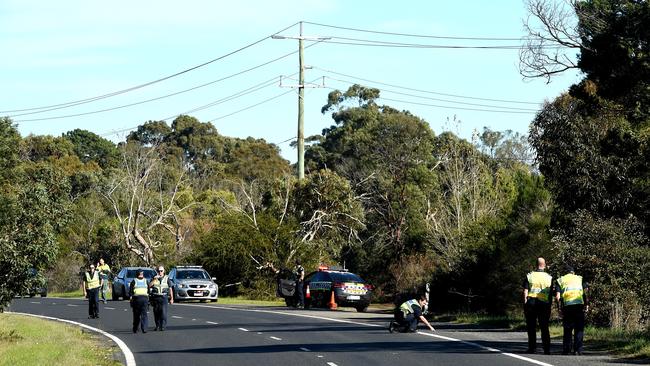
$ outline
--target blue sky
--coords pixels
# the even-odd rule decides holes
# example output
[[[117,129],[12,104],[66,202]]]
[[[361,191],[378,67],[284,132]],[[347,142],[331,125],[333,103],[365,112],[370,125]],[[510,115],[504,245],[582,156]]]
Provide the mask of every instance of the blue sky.
[[[149,120],[163,120],[214,103],[211,107],[188,113],[204,122],[211,121],[224,136],[263,138],[280,146],[284,157],[295,162],[295,150],[286,142],[297,134],[297,92],[288,86],[297,84],[298,58],[296,40],[269,38],[240,52],[178,76],[117,96],[47,112],[19,115],[39,111],[6,112],[84,100],[160,79],[225,55],[301,21],[384,32],[454,37],[519,38],[524,36],[522,22],[527,15],[523,1],[350,1],[328,0],[228,1],[115,1],[111,2],[3,0],[0,4],[0,86],[0,115],[11,115],[22,134],[60,134],[76,128],[87,129],[117,142],[124,139],[129,130]],[[396,47],[382,47],[305,42],[306,79],[325,86],[305,90],[305,135],[316,134],[333,123],[330,116],[319,113],[331,88],[346,89],[354,82],[383,89],[380,103],[407,110],[427,121],[436,134],[449,128],[468,139],[474,129],[512,130],[525,134],[535,112],[507,108],[537,110],[543,101],[554,98],[579,79],[577,72],[565,73],[548,84],[543,80],[523,80],[518,71],[518,50]],[[520,45],[522,41],[480,41],[393,36],[304,24],[304,36],[335,37],[329,41],[363,43],[354,39],[428,45],[467,46]],[[287,36],[298,36],[297,24],[280,34]],[[85,114],[81,116],[33,121],[28,120]],[[446,120],[455,117],[462,122],[452,126]],[[156,99],[193,88],[197,89],[160,99]],[[289,55],[265,66],[259,66],[285,55]],[[529,103],[503,103],[495,99]],[[120,107],[109,112],[90,113]],[[228,77],[251,68],[255,70]],[[499,110],[489,112],[466,109]]]

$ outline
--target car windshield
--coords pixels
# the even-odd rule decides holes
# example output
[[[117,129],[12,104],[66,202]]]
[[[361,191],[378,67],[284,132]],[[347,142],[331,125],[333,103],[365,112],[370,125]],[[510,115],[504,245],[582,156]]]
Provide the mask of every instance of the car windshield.
[[[144,276],[144,277],[148,279],[152,279],[155,275],[155,273],[154,271],[149,269],[150,270],[143,270]],[[135,270],[127,270],[126,278],[133,278],[137,277],[136,274],[137,271]]]
[[[334,282],[351,282],[364,283],[366,282],[357,275],[352,273],[330,272],[331,277]]]
[[[210,279],[210,278],[206,272],[201,270],[178,270],[176,276],[177,279]]]

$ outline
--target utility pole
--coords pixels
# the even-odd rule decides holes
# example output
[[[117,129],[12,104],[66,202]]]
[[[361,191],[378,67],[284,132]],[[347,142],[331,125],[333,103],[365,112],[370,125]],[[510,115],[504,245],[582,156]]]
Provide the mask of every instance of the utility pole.
[[[298,97],[298,127],[297,131],[298,169],[298,180],[304,180],[304,69],[304,55],[303,22],[301,21],[299,26],[300,30],[299,39],[299,74]]]
[[[297,171],[299,180],[304,179],[304,95],[305,83],[304,74],[305,70],[304,57],[304,40],[319,41],[330,39],[331,38],[315,37],[305,37],[303,34],[303,22],[299,21],[299,37],[292,37],[276,35],[271,36],[274,39],[297,39],[299,46],[299,80],[298,85],[288,87],[298,87],[298,117],[297,140],[297,146],[298,154],[297,158],[298,172]]]

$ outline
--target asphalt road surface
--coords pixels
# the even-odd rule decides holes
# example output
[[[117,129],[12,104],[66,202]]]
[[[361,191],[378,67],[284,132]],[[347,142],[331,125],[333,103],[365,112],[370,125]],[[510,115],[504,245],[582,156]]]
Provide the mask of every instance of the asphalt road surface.
[[[525,347],[525,337],[515,342],[502,339],[490,339],[480,334],[439,328],[434,334],[421,327],[418,334],[390,334],[387,330],[388,316],[377,314],[360,314],[355,312],[318,310],[304,311],[282,308],[274,308],[222,306],[215,304],[174,304],[169,307],[168,328],[163,332],[153,331],[153,313],[149,312],[150,332],[133,334],[131,330],[132,316],[128,301],[110,301],[106,304],[100,304],[100,319],[87,319],[87,302],[80,299],[37,298],[14,299],[7,311],[36,314],[79,322],[100,329],[117,337],[127,345],[138,365],[283,365],[347,366],[352,365],[448,365],[453,366],[476,365],[560,365],[593,364],[596,359],[561,356],[527,355],[520,353]],[[554,352],[558,353],[560,345],[555,345]]]

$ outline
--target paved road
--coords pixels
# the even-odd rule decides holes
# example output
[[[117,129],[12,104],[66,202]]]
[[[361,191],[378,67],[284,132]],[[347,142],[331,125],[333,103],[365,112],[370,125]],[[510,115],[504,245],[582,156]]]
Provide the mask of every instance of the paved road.
[[[175,304],[171,306],[168,327],[165,332],[150,331],[146,334],[132,334],[131,329],[131,311],[127,302],[119,301],[100,305],[100,319],[87,319],[87,303],[79,299],[34,298],[14,300],[7,310],[49,316],[80,322],[103,330],[116,336],[128,345],[138,365],[317,365],[321,366],[374,365],[454,365],[565,365],[586,364],[587,359],[570,357],[519,354],[523,343],[490,339],[476,334],[441,329],[433,336],[428,331],[417,334],[389,334],[386,328],[388,317],[376,314],[363,314],[341,311],[299,311],[282,308],[257,308],[194,304]],[[150,311],[150,324],[153,324],[153,317]]]

